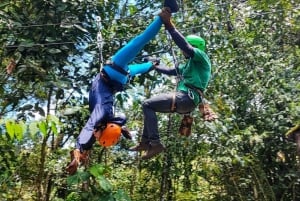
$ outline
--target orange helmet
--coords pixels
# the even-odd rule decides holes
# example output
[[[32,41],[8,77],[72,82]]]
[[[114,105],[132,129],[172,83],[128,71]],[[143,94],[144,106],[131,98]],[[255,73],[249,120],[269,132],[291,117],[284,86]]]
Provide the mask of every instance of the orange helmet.
[[[107,147],[115,145],[119,140],[121,135],[121,128],[118,124],[112,123],[107,123],[106,127],[101,133],[101,135],[98,141],[101,146]]]

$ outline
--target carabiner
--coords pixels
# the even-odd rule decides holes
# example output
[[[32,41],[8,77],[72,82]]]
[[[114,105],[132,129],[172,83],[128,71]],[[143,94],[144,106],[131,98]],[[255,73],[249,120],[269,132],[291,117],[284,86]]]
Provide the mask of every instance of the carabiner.
[[[194,100],[194,94],[193,94],[191,89],[188,89],[188,95],[190,98],[190,99]]]

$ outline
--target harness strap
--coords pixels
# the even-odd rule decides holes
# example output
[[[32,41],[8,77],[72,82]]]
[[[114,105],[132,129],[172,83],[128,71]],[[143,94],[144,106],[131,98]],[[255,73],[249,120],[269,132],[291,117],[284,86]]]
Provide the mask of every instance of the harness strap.
[[[205,99],[203,92],[199,89],[193,86],[185,84],[187,87],[191,89],[196,91],[200,96],[203,102],[205,100],[204,97]]]
[[[124,90],[124,86],[126,85],[123,85],[120,83],[111,79],[107,74],[103,68],[100,73],[99,72],[100,77],[103,81],[107,83],[107,84],[111,89],[113,94],[119,91],[123,91]]]
[[[174,112],[176,108],[176,104],[175,106],[176,100],[176,93],[173,93],[172,101],[171,108],[171,112]]]
[[[126,71],[121,67],[112,62],[113,63],[108,63],[107,65],[118,72],[126,76],[129,74],[127,71]]]

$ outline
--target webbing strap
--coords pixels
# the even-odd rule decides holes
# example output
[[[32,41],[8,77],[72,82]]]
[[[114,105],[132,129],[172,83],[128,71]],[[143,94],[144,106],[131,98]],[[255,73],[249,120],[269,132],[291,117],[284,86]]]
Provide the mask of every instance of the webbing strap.
[[[123,69],[122,67],[118,66],[114,63],[110,63],[109,65],[108,63],[108,66],[120,73],[126,76],[128,75],[128,72]]]
[[[205,97],[204,96],[203,92],[199,89],[191,85],[185,84],[188,88],[195,90],[200,96],[202,100],[203,101]]]
[[[176,108],[176,104],[175,106],[176,100],[176,93],[173,93],[172,101],[171,108],[171,112],[174,112]]]

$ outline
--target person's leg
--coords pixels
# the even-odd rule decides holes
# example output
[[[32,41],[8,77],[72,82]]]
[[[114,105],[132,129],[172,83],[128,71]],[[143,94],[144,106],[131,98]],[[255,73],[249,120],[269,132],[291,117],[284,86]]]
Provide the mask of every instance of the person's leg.
[[[187,93],[181,92],[176,92],[175,97],[175,109],[173,112],[171,108],[172,106],[174,93],[169,93],[158,95],[144,101],[143,105],[144,119],[144,129],[143,133],[142,138],[151,140],[155,141],[160,139],[159,138],[156,112],[164,113],[175,112],[182,114],[185,114],[190,112],[194,110],[196,106],[194,105],[193,100],[189,97]]]
[[[153,22],[140,34],[134,38],[127,44],[122,48],[112,57],[112,61],[118,66],[125,68],[135,57],[149,41],[155,37],[158,33],[162,25],[162,21],[160,17],[158,15]]]
[[[144,127],[141,142],[136,146],[131,148],[130,150],[135,151],[146,151],[145,155],[142,156],[142,159],[149,159],[160,153],[166,148],[161,144],[158,129],[158,124],[157,119],[156,112],[166,113],[173,112],[181,113],[183,114],[191,112],[195,107],[193,100],[189,97],[187,93],[181,92],[174,92],[174,93],[170,93],[158,95],[144,101],[143,105],[144,119]],[[175,93],[175,109],[176,110],[172,111],[172,106],[174,94]]]
[[[162,94],[148,99],[144,101],[142,105],[144,117],[144,126],[142,135],[140,143],[135,146],[129,148],[130,151],[145,151],[149,150],[150,147],[150,143],[160,143],[159,135],[158,130],[158,126],[156,112],[171,112],[171,106],[173,97],[173,93],[169,93],[167,94]]]
[[[173,96],[174,93],[165,93],[167,94],[162,94],[152,97],[148,99],[143,102],[142,106],[144,117],[144,127],[142,137],[142,139],[146,139],[149,141],[159,141],[159,138],[158,125],[156,112],[166,113],[171,112],[171,108],[172,104]]]
[[[175,113],[176,112],[180,114],[186,114],[192,112],[196,107],[196,105],[194,103],[193,98],[192,100],[188,94],[189,93],[181,92],[181,91],[176,93],[175,109]]]
[[[138,145],[135,146],[130,148],[129,150],[134,151],[146,151],[146,152],[142,157],[142,159],[149,159],[162,152],[166,148],[161,144],[158,129],[158,124],[157,119],[156,112],[171,112],[171,107],[174,93],[162,94],[151,98],[144,101],[142,107],[143,107],[144,119],[144,126],[141,141]]]

